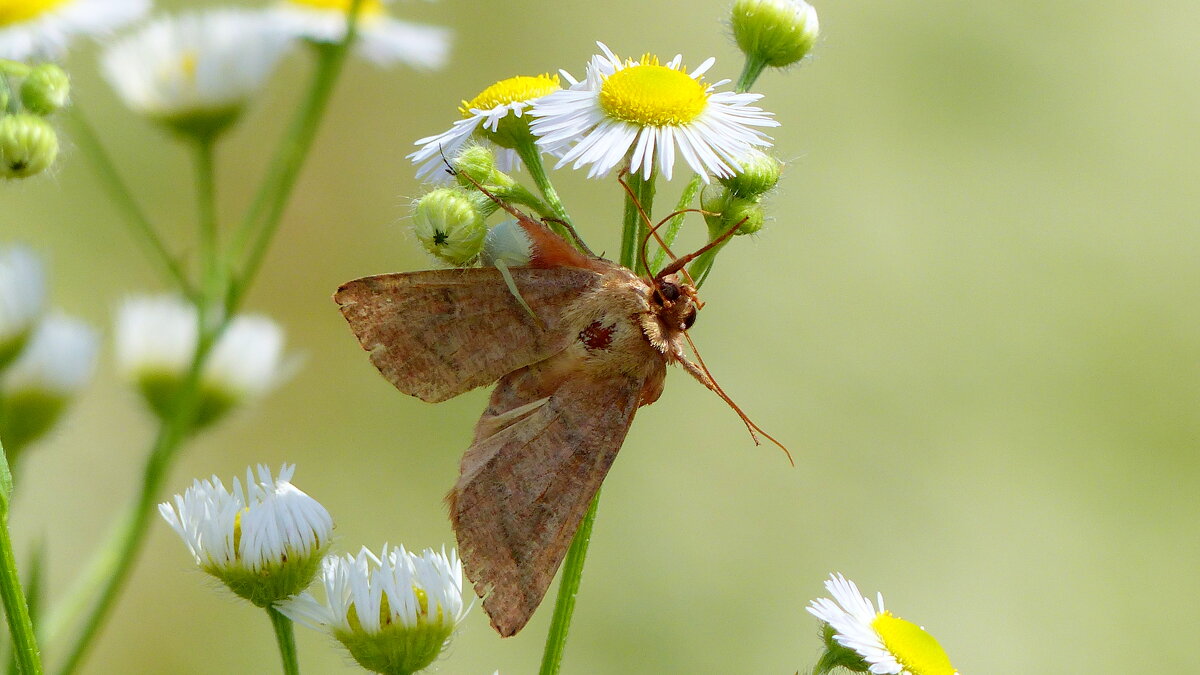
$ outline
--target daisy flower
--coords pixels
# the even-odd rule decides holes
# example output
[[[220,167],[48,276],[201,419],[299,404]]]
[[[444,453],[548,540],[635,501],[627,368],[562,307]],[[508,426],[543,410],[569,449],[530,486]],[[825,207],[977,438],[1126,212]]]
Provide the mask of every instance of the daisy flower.
[[[420,555],[406,551],[403,546],[390,548],[386,544],[378,556],[364,547],[357,555],[331,556],[324,561],[320,577],[324,592],[323,603],[307,593],[280,605],[278,610],[295,621],[331,634],[343,644],[358,663],[368,671],[383,673],[413,673],[429,666],[444,649],[458,624],[470,609],[462,603],[462,567],[454,551],[447,555],[426,548]]]
[[[515,147],[518,143],[530,141],[529,123],[525,114],[536,100],[562,89],[557,75],[544,74],[536,76],[518,76],[499,81],[487,87],[469,101],[463,101],[459,109],[462,118],[442,133],[422,138],[414,142],[422,148],[407,157],[420,166],[417,175],[419,179],[432,178],[448,181],[448,177],[442,170],[444,157],[453,158],[461,147],[472,137],[490,141],[501,150],[497,154],[497,164],[500,171],[506,172],[516,165],[517,155]]]
[[[71,39],[80,36],[106,34],[143,16],[150,8],[150,0],[0,0],[0,58],[20,61],[35,60],[56,60],[64,56]]]
[[[257,473],[247,468],[245,490],[236,476],[231,491],[215,476],[205,481],[196,480],[182,495],[175,495],[173,502],[159,504],[160,515],[181,538],[199,567],[228,585],[235,593],[259,606],[267,606],[301,592],[316,577],[320,562],[332,539],[333,521],[327,510],[318,502],[290,483],[296,466],[284,464],[275,478],[266,466],[258,464]]]
[[[420,69],[438,69],[444,65],[449,50],[450,32],[447,28],[401,21],[388,15],[381,0],[363,0],[359,11],[357,49],[369,60],[380,66],[402,63]],[[351,0],[283,0],[275,5],[274,11],[281,26],[296,37],[319,43],[338,43],[344,38]]]
[[[646,55],[640,61],[620,59],[602,43],[597,43],[604,54],[594,56],[586,68],[586,79],[536,101],[530,114],[536,119],[530,125],[542,148],[561,156],[556,168],[571,163],[575,169],[590,164],[589,177],[603,176],[628,159],[630,170],[648,179],[656,162],[664,177],[671,179],[677,149],[689,166],[707,181],[708,175],[729,176],[754,146],[770,146],[770,138],[756,128],[778,126],[769,113],[751,105],[762,95],[715,91],[729,80],[706,84],[701,76],[716,62],[710,57],[689,73],[682,65],[679,54],[663,66],[655,56]]]
[[[164,17],[107,47],[102,60],[104,75],[130,109],[187,131],[219,131],[234,120],[253,96],[261,90],[290,42],[290,36],[272,23],[272,15],[267,12],[241,9],[223,9]]]
[[[894,616],[884,608],[882,594],[877,594],[878,608],[861,594],[857,586],[840,574],[833,574],[824,586],[834,599],[820,598],[813,601],[806,610],[831,627],[836,644],[854,652],[869,668],[869,672],[878,675],[958,675],[947,655],[935,639],[921,627]]]

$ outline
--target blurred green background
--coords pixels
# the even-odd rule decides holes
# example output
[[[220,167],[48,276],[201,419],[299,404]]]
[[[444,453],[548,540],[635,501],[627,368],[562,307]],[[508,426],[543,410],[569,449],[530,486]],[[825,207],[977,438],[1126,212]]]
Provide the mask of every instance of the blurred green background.
[[[818,657],[817,623],[803,610],[830,571],[841,571],[937,636],[963,674],[1200,672],[1200,573],[1200,191],[1200,14],[1194,0],[1014,2],[875,1],[817,4],[824,33],[813,60],[787,73],[768,71],[755,87],[782,123],[775,146],[790,161],[766,231],[728,246],[705,290],[706,308],[692,333],[722,386],[798,458],[795,469],[771,446],[755,447],[725,404],[676,369],[660,402],[642,411],[607,482],[566,659],[566,673],[794,673]],[[281,320],[307,362],[293,381],[190,446],[169,481],[173,492],[212,472],[226,480],[252,463],[299,463],[295,482],[334,513],[341,551],[390,542],[415,547],[454,545],[442,503],[487,392],[432,406],[396,393],[369,365],[329,298],[340,282],[362,275],[430,266],[404,225],[408,200],[421,191],[405,158],[413,140],[449,126],[458,103],[498,79],[565,68],[579,76],[598,38],[623,55],[684,53],[686,64],[717,56],[710,78],[736,77],[742,62],[727,33],[727,2],[445,2],[396,6],[404,17],[452,26],[458,34],[449,68],[433,75],[351,61],[249,307]],[[152,431],[149,417],[113,373],[110,347],[95,380],[62,428],[25,458],[13,520],[20,555],[45,540],[52,596],[60,595],[133,492]],[[264,614],[213,588],[166,526],[157,522],[130,583],[84,672],[277,673],[278,658]],[[51,260],[54,303],[111,331],[111,312],[124,295],[160,287],[69,137],[54,176],[0,187],[0,239],[27,241]],[[127,113],[100,79],[91,47],[72,53],[76,103],[86,109],[151,213],[186,249],[193,222],[188,154],[156,129]],[[221,214],[230,221],[242,212],[310,65],[299,53],[288,60],[260,104],[219,151]],[[549,600],[521,635],[500,641],[477,606],[438,667],[441,673],[534,673],[551,614]],[[559,187],[594,248],[615,252],[619,235],[619,185],[559,173]],[[356,672],[324,636],[298,630],[304,672]]]

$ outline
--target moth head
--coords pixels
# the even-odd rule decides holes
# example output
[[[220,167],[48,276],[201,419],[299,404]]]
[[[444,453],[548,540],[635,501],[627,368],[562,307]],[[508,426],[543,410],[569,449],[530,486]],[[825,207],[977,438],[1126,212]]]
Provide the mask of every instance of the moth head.
[[[695,322],[700,302],[695,289],[691,284],[682,282],[675,273],[653,279],[650,291],[650,302],[661,322],[671,331],[685,331],[691,328]]]

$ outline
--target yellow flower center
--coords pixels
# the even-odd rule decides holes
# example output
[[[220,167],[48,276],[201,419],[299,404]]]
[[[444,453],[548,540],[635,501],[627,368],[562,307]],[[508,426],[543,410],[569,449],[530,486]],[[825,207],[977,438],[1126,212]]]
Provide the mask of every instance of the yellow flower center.
[[[703,84],[689,76],[686,72],[659,65],[655,58],[641,64],[627,67],[612,74],[602,83],[599,98],[600,107],[608,116],[643,126],[680,126],[694,121],[704,110],[709,96]]]
[[[559,79],[557,75],[542,74],[537,76],[518,76],[503,80],[489,86],[469,101],[463,101],[459,109],[464,118],[471,116],[470,109],[490,110],[502,105],[528,101],[547,95],[560,89]]]
[[[0,27],[23,22],[39,16],[63,4],[70,0],[0,0]]]
[[[872,627],[881,638],[886,648],[906,670],[916,675],[957,675],[956,669],[952,666],[948,656],[934,637],[920,627],[910,622],[893,616],[888,611],[878,615],[872,623]]]
[[[337,10],[345,13],[349,11],[351,4],[351,0],[287,0],[292,4],[323,10]],[[362,16],[371,16],[383,14],[384,11],[380,0],[363,0],[359,11]]]

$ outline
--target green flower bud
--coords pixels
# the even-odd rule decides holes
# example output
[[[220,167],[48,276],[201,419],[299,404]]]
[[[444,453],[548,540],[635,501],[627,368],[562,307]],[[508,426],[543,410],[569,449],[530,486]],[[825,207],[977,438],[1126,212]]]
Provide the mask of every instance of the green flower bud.
[[[762,229],[765,223],[765,212],[757,196],[749,199],[738,197],[725,189],[713,194],[702,196],[702,208],[716,215],[704,215],[709,229],[710,239],[715,239],[735,225],[742,224],[734,234],[736,236],[756,233]]]
[[[413,220],[413,230],[425,249],[438,258],[452,265],[464,265],[475,259],[482,249],[487,230],[485,223],[488,199],[483,194],[472,194],[460,188],[437,188],[414,201]]]
[[[20,94],[24,107],[31,112],[43,116],[52,114],[66,105],[70,88],[68,74],[56,64],[46,63],[34,67],[22,83]]]
[[[495,155],[490,149],[482,145],[473,143],[467,145],[457,154],[452,163],[458,173],[457,182],[465,188],[474,189],[477,184],[494,193],[507,193],[516,185],[516,181],[506,174],[496,169]]]
[[[773,67],[784,67],[799,61],[810,52],[819,34],[819,22],[814,8],[802,0],[737,0],[733,6],[731,20],[734,36],[739,47],[749,58]]]
[[[779,160],[755,148],[741,163],[738,168],[738,172],[732,176],[718,179],[735,195],[744,198],[753,198],[770,191],[777,185],[783,165]]]
[[[58,138],[52,126],[42,118],[31,114],[16,114],[0,118],[0,178],[24,178],[38,174],[50,166],[56,158],[58,150]]]

